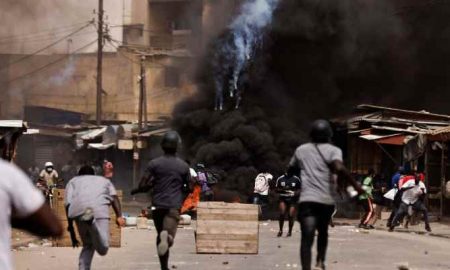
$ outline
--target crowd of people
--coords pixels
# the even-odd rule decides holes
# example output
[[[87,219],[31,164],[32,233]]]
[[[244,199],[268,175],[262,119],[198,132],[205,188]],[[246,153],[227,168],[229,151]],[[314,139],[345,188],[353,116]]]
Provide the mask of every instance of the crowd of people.
[[[424,174],[402,168],[392,177],[392,189],[386,192],[386,187],[379,187],[374,183],[375,171],[370,169],[359,183],[344,166],[342,151],[331,143],[333,133],[330,124],[324,120],[318,120],[313,123],[310,135],[311,141],[298,147],[293,154],[284,174],[275,180],[269,172],[262,172],[256,176],[252,203],[267,205],[271,188],[278,194],[279,218],[279,228],[278,237],[282,237],[286,215],[288,219],[288,228],[287,237],[291,236],[296,215],[301,227],[300,259],[303,270],[312,269],[312,246],[317,232],[317,247],[316,268],[324,270],[328,243],[328,229],[336,212],[336,196],[340,194],[356,199],[364,213],[358,226],[370,230],[377,220],[377,215],[384,207],[392,205],[392,212],[388,225],[391,231],[405,218],[406,225],[413,211],[423,213],[427,232],[431,231],[424,199],[426,192]],[[131,194],[151,192],[152,202],[152,216],[157,232],[156,243],[158,256],[162,270],[169,270],[169,258],[170,250],[174,243],[181,211],[190,211],[199,200],[213,200],[216,176],[202,164],[197,164],[194,168],[176,155],[182,140],[176,131],[170,131],[163,136],[161,146],[165,154],[154,159],[148,165],[138,187],[132,190]],[[109,206],[114,209],[117,226],[124,226],[125,221],[122,217],[121,207],[112,179],[114,166],[105,159],[101,173],[94,166],[82,165],[66,185],[65,200],[66,211],[69,222],[68,230],[74,247],[78,247],[80,243],[74,229],[76,223],[83,247],[79,257],[79,269],[89,269],[95,252],[102,256],[107,255],[109,244]],[[0,168],[4,173],[0,182],[1,204],[10,210],[3,212],[1,228],[10,228],[10,219],[13,226],[26,229],[41,236],[60,236],[62,232],[61,226],[42,196],[23,173],[13,165],[0,160]],[[50,187],[58,184],[59,176],[52,162],[47,162],[41,172],[35,165],[28,171],[31,178]],[[9,251],[10,239],[10,231],[5,231],[2,235],[2,252],[0,256],[0,269],[12,269]],[[20,193],[12,187],[18,183],[22,186]]]
[[[426,194],[425,175],[412,170],[406,170],[402,167],[395,173],[390,183],[383,182],[379,174],[373,169],[369,169],[365,175],[358,177],[347,170],[343,164],[342,154],[341,150],[331,144],[332,130],[327,121],[319,120],[314,123],[311,132],[311,142],[301,145],[295,152],[285,174],[272,183],[272,175],[266,172],[259,174],[255,180],[254,197],[258,199],[253,202],[263,205],[268,204],[268,192],[272,189],[278,194],[279,208],[279,228],[278,237],[282,237],[284,224],[287,215],[289,223],[288,237],[292,235],[295,213],[301,226],[301,255],[302,269],[311,269],[311,249],[316,231],[318,251],[316,261],[316,268],[325,270],[325,262],[328,234],[328,227],[333,225],[332,217],[337,212],[336,205],[337,198],[342,198],[342,192],[360,206],[362,213],[358,227],[367,230],[374,229],[383,209],[392,208],[391,215],[386,225],[392,232],[403,220],[406,228],[413,213],[422,213],[426,231],[431,231],[428,219],[428,214],[424,201]]]

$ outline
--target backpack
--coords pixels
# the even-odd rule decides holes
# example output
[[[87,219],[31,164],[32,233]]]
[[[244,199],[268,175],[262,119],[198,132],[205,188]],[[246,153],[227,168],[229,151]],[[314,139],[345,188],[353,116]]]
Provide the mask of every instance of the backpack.
[[[214,185],[219,183],[220,179],[220,176],[216,173],[210,170],[205,170],[205,174],[207,179],[207,182],[208,186]]]

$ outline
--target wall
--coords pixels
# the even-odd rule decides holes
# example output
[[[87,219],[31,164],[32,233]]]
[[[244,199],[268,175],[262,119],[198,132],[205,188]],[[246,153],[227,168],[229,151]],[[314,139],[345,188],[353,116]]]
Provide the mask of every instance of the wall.
[[[203,5],[201,0],[190,0],[186,1],[150,2],[149,8],[148,29],[150,32],[150,45],[158,49],[187,49],[194,52],[200,48],[202,28],[202,15]],[[179,45],[183,43],[183,47]]]
[[[37,106],[42,106],[92,114],[95,110],[96,80],[96,54],[80,54],[71,56],[63,55],[38,55],[9,67],[6,77],[2,77],[8,81],[0,86],[0,91],[8,94],[8,105],[6,109],[6,115],[17,117],[21,117],[24,105]],[[104,53],[103,87],[106,93],[104,97],[104,114],[121,114],[130,115],[134,113],[135,102],[132,97],[134,95],[133,74],[137,74],[129,60],[118,53]]]
[[[98,9],[98,0],[92,0],[88,1],[70,0],[59,1],[53,0],[2,0],[0,3],[0,16],[2,19],[2,26],[0,29],[0,53],[7,54],[28,54],[33,52],[48,45],[78,29],[97,16],[93,11]],[[40,53],[49,54],[57,53],[61,54],[80,47],[97,38],[96,29],[93,25],[89,27],[69,38]],[[123,25],[123,0],[104,0],[105,21],[111,25]],[[122,41],[122,28],[110,28],[110,34],[116,40]],[[93,45],[88,48],[88,52],[95,52],[97,47]],[[115,49],[110,46],[106,46],[105,51],[114,51]]]
[[[204,45],[208,44],[210,40],[214,38],[224,30],[228,25],[231,21],[232,17],[239,11],[240,4],[244,0],[205,0],[203,6],[202,23],[203,41]]]
[[[96,107],[96,54],[80,54],[69,57],[65,55],[34,56],[21,63],[13,66],[2,73],[0,91],[2,93],[6,93],[3,104],[3,117],[22,118],[24,106],[41,106],[85,113],[93,120]],[[103,88],[106,93],[103,97],[103,118],[111,120],[124,120],[133,121],[137,120],[139,89],[140,61],[138,56],[121,51],[120,53],[104,53]],[[193,69],[189,68],[193,62],[191,58],[184,58],[161,55],[146,58],[147,77],[148,115],[150,119],[170,115],[175,104],[183,98],[193,93],[195,89],[188,71]],[[30,73],[59,59],[64,59],[36,73]],[[179,78],[174,82],[167,84],[174,78]],[[2,58],[8,59],[9,55]]]
[[[197,87],[193,81],[193,74],[191,73],[194,69],[195,59],[188,57],[178,57],[157,56],[147,58],[146,69],[147,67],[147,82],[146,80],[148,101],[147,105],[148,109],[148,114],[151,119],[156,119],[160,117],[166,117],[171,115],[175,105],[183,99],[192,95],[197,91]]]
[[[149,18],[148,19],[149,11],[149,5],[147,0],[124,0],[124,18],[123,22],[124,26],[123,40],[125,44],[147,46],[149,45]]]

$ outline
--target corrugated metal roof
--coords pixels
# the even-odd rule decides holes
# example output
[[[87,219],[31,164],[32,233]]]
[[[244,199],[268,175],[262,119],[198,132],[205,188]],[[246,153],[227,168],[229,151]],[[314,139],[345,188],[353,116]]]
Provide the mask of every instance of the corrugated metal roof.
[[[85,132],[81,137],[82,140],[91,140],[96,138],[102,136],[105,131],[106,131],[107,127],[106,126],[98,129],[96,129],[90,130]]]
[[[450,121],[450,117],[449,115],[445,115],[432,113],[425,111],[419,111],[407,110],[389,107],[380,106],[367,104],[362,104],[357,106],[357,109],[362,110],[369,110],[374,111],[372,110],[379,111],[385,111],[401,113],[405,114],[420,115],[429,117],[429,116],[437,118],[445,119],[449,121]]]
[[[448,126],[446,127],[437,129],[429,132],[428,134],[431,135],[439,135],[443,134],[450,133],[450,126]]]
[[[0,127],[16,128],[20,128],[24,127],[24,121],[20,120],[0,120]]]
[[[159,128],[161,129],[157,129],[155,130],[149,131],[142,133],[139,134],[140,137],[147,137],[155,135],[160,135],[165,133],[171,130],[170,128]]]
[[[88,145],[88,149],[107,150],[106,149],[116,146],[115,145],[117,144],[113,143],[108,144],[98,143],[89,143]]]
[[[372,141],[373,140],[377,140],[390,137],[401,135],[400,133],[396,133],[398,134],[381,135],[371,134],[358,136],[363,139]]]

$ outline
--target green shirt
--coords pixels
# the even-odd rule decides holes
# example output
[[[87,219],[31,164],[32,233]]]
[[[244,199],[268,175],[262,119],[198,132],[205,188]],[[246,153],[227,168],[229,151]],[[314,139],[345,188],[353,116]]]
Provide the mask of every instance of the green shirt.
[[[372,185],[373,178],[369,176],[363,180],[362,187],[366,192],[365,193],[360,195],[359,198],[359,200],[364,200],[370,198],[372,198],[373,184]]]

